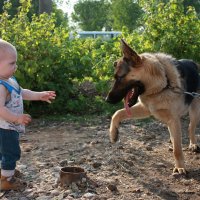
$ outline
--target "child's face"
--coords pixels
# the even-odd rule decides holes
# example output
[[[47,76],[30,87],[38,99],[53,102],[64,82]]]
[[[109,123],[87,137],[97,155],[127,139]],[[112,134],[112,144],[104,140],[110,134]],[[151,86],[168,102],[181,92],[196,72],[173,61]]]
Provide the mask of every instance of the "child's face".
[[[3,56],[1,56],[0,63],[0,77],[6,79],[10,78],[11,77],[12,77],[15,72],[17,68],[16,61],[17,63],[17,55],[15,51],[11,51],[8,53],[9,52],[5,52]]]

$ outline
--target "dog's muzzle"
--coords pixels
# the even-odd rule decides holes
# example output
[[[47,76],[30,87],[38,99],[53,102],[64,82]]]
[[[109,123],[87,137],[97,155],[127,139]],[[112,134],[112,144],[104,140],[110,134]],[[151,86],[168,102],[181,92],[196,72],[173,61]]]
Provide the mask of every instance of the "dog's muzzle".
[[[130,98],[129,96],[128,105],[129,107],[133,106],[137,101],[139,95],[140,95],[145,91],[144,84],[143,84],[139,81],[132,81],[125,87],[121,89],[118,89],[114,84],[114,86],[110,92],[108,94],[105,100],[106,100],[106,102],[113,104],[115,104],[119,102],[129,94],[130,94],[131,91],[135,91],[134,92]]]

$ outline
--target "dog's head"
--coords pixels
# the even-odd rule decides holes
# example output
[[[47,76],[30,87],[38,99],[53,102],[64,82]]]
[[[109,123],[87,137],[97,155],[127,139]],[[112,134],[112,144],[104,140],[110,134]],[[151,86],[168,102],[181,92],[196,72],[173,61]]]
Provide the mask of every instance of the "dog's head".
[[[139,95],[143,93],[145,89],[144,85],[141,81],[142,73],[142,59],[127,43],[123,40],[121,40],[121,45],[123,56],[123,57],[115,62],[114,65],[115,70],[114,75],[115,82],[111,90],[106,98],[106,101],[114,104],[120,102],[125,97],[129,107],[133,106],[137,101]]]

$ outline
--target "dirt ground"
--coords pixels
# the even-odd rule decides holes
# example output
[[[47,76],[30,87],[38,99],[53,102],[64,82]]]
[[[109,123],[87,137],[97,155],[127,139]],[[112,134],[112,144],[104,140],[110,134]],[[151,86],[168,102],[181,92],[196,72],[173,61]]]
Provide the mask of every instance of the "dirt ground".
[[[18,192],[11,191],[6,193],[1,193],[1,199],[18,200],[60,200],[64,199],[69,200],[73,199],[96,200],[157,200],[161,199],[166,200],[200,200],[200,154],[193,153],[188,150],[188,143],[187,128],[188,122],[187,118],[183,119],[183,144],[185,161],[188,172],[187,176],[176,176],[172,175],[172,171],[174,163],[171,144],[169,142],[169,135],[166,127],[157,121],[151,120],[145,121],[137,121],[128,120],[122,123],[120,127],[120,141],[114,145],[109,143],[108,132],[110,119],[102,118],[93,119],[91,123],[56,122],[41,120],[34,120],[32,124],[27,127],[27,133],[21,138],[22,156],[17,167],[22,173],[21,179],[27,182],[28,185],[24,191]],[[87,173],[89,179],[83,178],[78,183],[73,183],[68,186],[61,186],[58,180],[60,168],[66,166],[75,166],[82,167]],[[197,128],[197,136],[199,141],[200,127]]]

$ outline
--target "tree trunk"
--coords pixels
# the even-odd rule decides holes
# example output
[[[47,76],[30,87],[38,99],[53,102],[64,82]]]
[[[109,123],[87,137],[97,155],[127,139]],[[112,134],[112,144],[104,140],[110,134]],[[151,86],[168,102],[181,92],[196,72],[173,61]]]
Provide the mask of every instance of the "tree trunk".
[[[41,14],[45,12],[46,13],[50,14],[52,11],[52,0],[39,0],[39,13]]]

